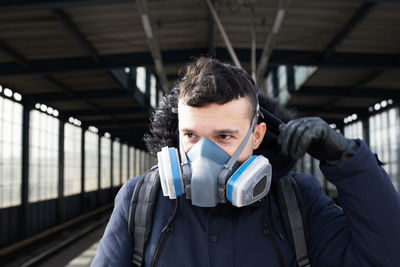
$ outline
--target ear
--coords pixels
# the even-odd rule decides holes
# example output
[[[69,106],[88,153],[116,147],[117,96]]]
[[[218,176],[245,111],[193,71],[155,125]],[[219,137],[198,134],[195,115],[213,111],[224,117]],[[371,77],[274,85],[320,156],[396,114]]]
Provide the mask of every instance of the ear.
[[[266,125],[264,122],[260,122],[262,123],[256,125],[254,131],[253,150],[256,150],[262,142],[267,129]]]

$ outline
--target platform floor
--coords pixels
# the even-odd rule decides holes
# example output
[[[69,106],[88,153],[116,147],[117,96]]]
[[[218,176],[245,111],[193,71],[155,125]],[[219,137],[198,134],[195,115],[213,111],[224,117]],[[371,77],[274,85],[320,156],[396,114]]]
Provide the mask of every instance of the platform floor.
[[[66,266],[67,267],[84,267],[89,266],[95,255],[97,248],[99,242],[97,242],[83,252],[77,257],[70,261]]]
[[[89,266],[96,252],[97,246],[99,241],[101,237],[104,232],[106,224],[100,227],[86,235],[86,236],[73,244],[65,248],[61,251],[53,255],[52,257],[36,266],[45,267],[63,266],[72,267],[82,267]]]

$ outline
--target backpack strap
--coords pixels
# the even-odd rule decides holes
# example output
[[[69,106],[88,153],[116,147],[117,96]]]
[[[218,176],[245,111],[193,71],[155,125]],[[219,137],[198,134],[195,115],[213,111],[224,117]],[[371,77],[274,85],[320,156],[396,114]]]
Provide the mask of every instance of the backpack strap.
[[[289,240],[295,252],[297,263],[299,267],[305,267],[310,266],[310,261],[308,257],[307,245],[308,241],[308,235],[304,204],[297,183],[291,175],[287,175],[279,180],[278,184],[277,197],[281,215],[285,230]]]
[[[143,266],[144,248],[152,229],[152,224],[154,208],[157,200],[157,196],[160,186],[160,181],[157,166],[154,166],[140,178],[136,184],[131,200],[129,211],[128,227],[130,236],[134,246],[132,258],[133,266]]]

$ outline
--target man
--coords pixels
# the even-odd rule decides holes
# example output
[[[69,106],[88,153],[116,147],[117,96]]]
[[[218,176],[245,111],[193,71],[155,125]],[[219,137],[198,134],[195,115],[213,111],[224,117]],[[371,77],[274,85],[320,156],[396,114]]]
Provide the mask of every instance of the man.
[[[201,174],[214,168],[212,157],[225,154],[239,164],[232,165],[228,177],[242,164],[241,169],[251,159],[252,154],[265,156],[272,167],[272,185],[288,174],[297,159],[308,153],[321,161],[321,169],[327,179],[336,185],[343,210],[321,193],[320,186],[313,176],[301,174],[292,174],[300,190],[304,203],[306,222],[309,234],[308,255],[312,266],[400,266],[400,198],[394,189],[389,178],[365,144],[360,140],[349,140],[334,131],[323,121],[317,118],[302,118],[294,120],[291,113],[275,102],[263,96],[258,97],[253,82],[248,74],[237,68],[210,58],[200,58],[187,66],[186,71],[176,90],[170,93],[153,116],[151,134],[145,138],[149,149],[154,155],[166,146],[178,148],[182,163],[187,156],[190,163],[191,173],[187,174],[181,189],[172,193],[165,181],[161,181],[163,188],[158,195],[153,217],[152,229],[144,250],[144,266],[297,266],[295,253],[286,236],[277,203],[277,198],[272,189],[265,197],[250,203],[235,203],[226,197],[228,188],[221,196],[221,180],[220,173],[208,180]],[[116,197],[114,210],[91,266],[131,266],[133,247],[128,231],[128,221],[129,205],[138,176],[125,184]],[[210,152],[207,159],[201,157]],[[159,176],[164,179],[164,170]]]

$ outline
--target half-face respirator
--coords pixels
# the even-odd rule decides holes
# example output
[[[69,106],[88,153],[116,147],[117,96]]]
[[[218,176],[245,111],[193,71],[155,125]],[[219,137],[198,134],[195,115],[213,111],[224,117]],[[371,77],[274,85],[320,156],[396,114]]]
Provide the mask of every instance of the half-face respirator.
[[[163,195],[168,197],[174,199],[185,194],[187,199],[191,199],[193,205],[204,207],[213,207],[220,203],[231,202],[233,206],[240,207],[249,205],[261,199],[268,194],[271,185],[272,169],[268,159],[261,155],[256,156],[252,156],[239,166],[237,160],[244,149],[251,135],[257,119],[258,105],[257,110],[252,120],[249,130],[239,146],[231,157],[208,138],[203,138],[194,145],[186,155],[181,141],[179,142],[180,148],[179,150],[173,147],[164,147],[161,151],[157,153],[160,178]]]

